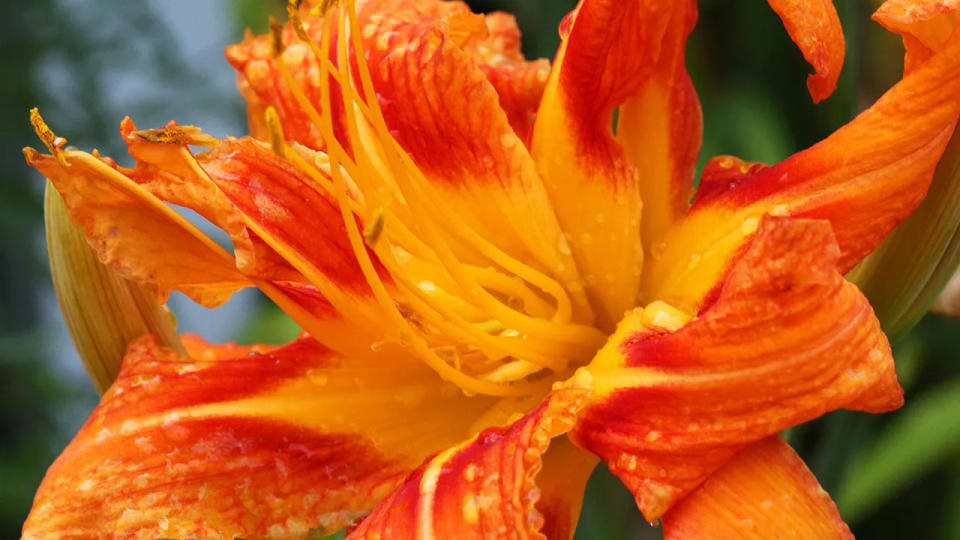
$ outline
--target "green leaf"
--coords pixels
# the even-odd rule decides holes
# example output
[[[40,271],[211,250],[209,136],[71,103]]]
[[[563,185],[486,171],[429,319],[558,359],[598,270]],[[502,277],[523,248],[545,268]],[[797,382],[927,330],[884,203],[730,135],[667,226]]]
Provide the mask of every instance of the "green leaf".
[[[897,416],[869,447],[854,460],[836,499],[840,512],[850,524],[862,518],[915,479],[960,451],[960,381],[953,381],[929,391],[913,401],[910,406],[901,411]]]

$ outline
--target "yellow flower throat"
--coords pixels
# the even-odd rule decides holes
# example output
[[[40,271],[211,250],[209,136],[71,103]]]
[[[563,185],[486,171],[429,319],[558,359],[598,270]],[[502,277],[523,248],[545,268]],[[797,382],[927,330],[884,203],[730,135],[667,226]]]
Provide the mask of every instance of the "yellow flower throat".
[[[514,397],[540,392],[586,363],[607,338],[574,310],[569,291],[555,278],[514,258],[477,233],[445,203],[443,197],[388,131],[364,56],[354,3],[346,0],[334,18],[332,10],[323,17],[320,43],[311,38],[292,1],[287,9],[292,27],[320,63],[320,106],[311,103],[285,63],[280,24],[272,22],[272,55],[279,71],[297,101],[326,143],[325,153],[312,153],[285,140],[278,114],[272,107],[265,111],[273,150],[304,172],[319,190],[332,196],[339,205],[351,247],[380,309],[375,314],[368,313],[342,297],[330,282],[308,268],[299,268],[343,315],[353,321],[387,322],[383,329],[384,341],[399,343],[465,392]],[[345,104],[345,116],[352,152],[348,153],[333,132],[330,78],[340,86]],[[372,249],[389,274],[389,279],[378,273],[366,247]],[[355,88],[349,69],[352,51],[361,88]],[[339,26],[335,45],[330,43],[330,30],[335,18]],[[337,67],[328,58],[331,45],[336,46]],[[366,225],[361,231],[356,216]],[[542,249],[559,249],[553,244]]]

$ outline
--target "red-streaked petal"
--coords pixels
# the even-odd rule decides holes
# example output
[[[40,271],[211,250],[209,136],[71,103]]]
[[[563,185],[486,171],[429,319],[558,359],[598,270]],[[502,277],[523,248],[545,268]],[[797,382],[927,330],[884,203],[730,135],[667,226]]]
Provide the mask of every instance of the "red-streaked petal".
[[[637,93],[621,106],[617,130],[617,138],[631,162],[642,171],[639,186],[643,206],[642,233],[643,243],[647,252],[660,241],[671,224],[687,211],[692,193],[694,170],[702,138],[702,115],[698,98],[684,63],[686,40],[696,21],[697,13],[695,1],[684,1],[677,3],[686,9],[676,9],[664,38],[658,63],[650,78]]]
[[[351,247],[338,203],[306,174],[288,161],[276,155],[264,143],[248,138],[226,140],[214,150],[197,156],[201,168],[234,206],[246,226],[304,276],[308,284],[293,285],[301,293],[313,288],[323,297],[321,304],[330,304],[342,318],[351,323],[352,330],[338,339],[335,332],[305,325],[319,339],[343,352],[355,350],[340,346],[343,341],[362,341],[369,344],[379,339],[385,324],[384,313],[375,299]],[[373,252],[365,247],[382,279],[389,283],[391,279]],[[323,320],[329,312],[323,309],[313,315]],[[321,306],[314,301],[299,305],[310,311],[310,305]],[[291,289],[283,283],[273,283],[280,290]]]
[[[238,348],[232,357],[230,347],[209,347],[192,337],[186,342],[195,360],[158,347],[151,335],[132,343],[120,375],[84,427],[48,471],[24,528],[24,538],[85,538],[113,535],[135,538],[307,537],[310,529],[335,531],[370,509],[426,457],[469,435],[466,429],[493,401],[485,398],[468,399],[421,364],[386,348],[375,361],[340,357],[307,337],[279,349]]]
[[[196,158],[186,144],[194,128],[178,126],[174,121],[163,128],[139,131],[131,119],[127,117],[121,122],[121,133],[128,147],[128,151],[136,161],[136,168],[124,170],[135,182],[161,200],[176,205],[192,209],[228,234],[231,241],[238,270],[250,279],[306,281],[303,277],[247,227],[231,202],[200,168]]]
[[[697,538],[710,538],[716,540],[790,538],[809,540],[854,539],[829,495],[821,488],[817,480],[789,445],[778,436],[773,436],[747,446],[725,465],[711,475],[700,487],[676,505],[663,518],[664,536],[666,540],[683,540]]]
[[[841,251],[839,270],[845,273],[878,245],[893,227],[909,215],[925,195],[937,163],[953,131],[960,108],[960,33],[932,58],[905,77],[870,108],[823,141],[775,165],[766,168],[722,158],[713,163],[710,168],[724,167],[739,169],[730,175],[706,173],[688,215],[667,234],[661,250],[654,249],[643,274],[645,300],[666,299],[696,311],[729,267],[733,257],[753,229],[757,219],[765,213],[830,220]]]
[[[237,71],[238,86],[248,103],[248,119],[251,130],[251,135],[261,140],[269,140],[269,133],[265,124],[264,115],[267,107],[274,107],[281,121],[286,138],[318,150],[326,149],[319,126],[314,125],[296,98],[295,92],[282,75],[271,52],[271,38],[270,34],[255,36],[248,33],[242,42],[228,47],[225,51],[226,58]],[[284,47],[282,58],[297,86],[320,114],[327,114],[331,118],[334,134],[342,146],[349,148],[342,91],[331,77],[330,82],[331,111],[323,111],[320,106],[321,96],[320,63],[308,45],[300,41],[290,24],[283,27],[282,38]],[[314,32],[319,32],[320,25],[315,17],[306,17],[305,22],[315,23]],[[331,42],[336,44],[337,30],[336,25],[331,25]],[[336,64],[336,53],[333,49],[328,59]]]
[[[720,287],[715,300],[688,323],[672,330],[658,325],[652,306],[628,315],[588,368],[595,378],[595,399],[583,412],[573,436],[577,443],[601,456],[633,492],[644,515],[653,520],[747,444],[837,408],[880,412],[902,405],[902,392],[896,380],[890,348],[866,298],[835,269],[839,253],[827,221],[767,217]]]
[[[904,72],[908,73],[921,64],[944,46],[960,20],[960,0],[886,0],[874,14],[872,18],[889,30],[902,36],[905,49]]]
[[[812,98],[815,103],[827,98],[834,90],[842,68],[845,52],[845,43],[841,25],[832,0],[768,0],[770,6],[778,14],[791,38],[800,49],[808,63],[814,68],[815,73],[808,76],[807,85]]]
[[[550,67],[549,62],[545,59],[526,61],[521,51],[521,35],[514,16],[503,12],[496,12],[484,16],[489,35],[484,40],[476,40],[468,44],[466,49],[477,63],[497,92],[500,103],[517,135],[524,141],[528,143],[532,134],[534,120],[549,73]]]
[[[78,151],[62,151],[63,165],[51,155],[42,155],[31,149],[25,149],[26,161],[51,180],[64,199],[71,219],[86,230],[87,238],[102,262],[115,268],[125,277],[143,283],[152,289],[161,301],[165,301],[171,290],[180,290],[200,304],[213,307],[225,302],[236,290],[252,284],[236,268],[232,256],[163,202],[133,180],[111,160]]]
[[[641,207],[638,164],[632,164],[614,139],[611,127],[613,109],[638,93],[656,70],[662,50],[669,53],[672,47],[663,47],[672,26],[686,30],[682,14],[688,9],[688,2],[623,2],[612,0],[584,0],[562,21],[560,30],[563,40],[538,112],[531,148],[575,260],[585,280],[587,293],[598,314],[601,327],[612,328],[623,312],[635,305],[643,257],[640,234]]]
[[[200,167],[233,205],[249,227],[310,279],[317,275],[342,290],[358,293],[369,293],[369,288],[349,242],[344,222],[337,201],[328,193],[320,189],[307,174],[276,154],[265,144],[249,138],[226,140],[215,149],[197,156]],[[376,256],[370,251],[370,257],[376,262]]]
[[[475,17],[476,32],[463,27],[445,28],[444,32],[456,40],[472,61],[486,76],[495,89],[501,105],[522,140],[527,141],[533,120],[549,71],[549,62],[545,60],[525,61],[520,48],[520,32],[512,15],[499,12]],[[282,119],[286,135],[291,139],[316,149],[322,149],[325,145],[317,128],[312,126],[271,57],[269,36],[247,35],[243,42],[226,48],[226,56],[238,72],[238,84],[248,102],[252,134],[266,141],[268,135],[263,125],[263,114],[267,106],[274,106]],[[462,2],[383,0],[362,3],[358,13],[358,21],[361,28],[371,28],[364,36],[370,36],[384,14],[399,14],[409,22],[443,19],[450,15],[459,16],[470,12]],[[294,78],[315,106],[320,102],[319,66],[307,45],[300,42],[288,24],[283,33],[284,58]],[[342,96],[336,84],[331,84],[336,134],[341,144],[348,146],[344,121]],[[301,12],[309,34],[319,42],[322,25],[305,5]],[[331,43],[336,43],[336,25],[331,25]],[[385,39],[382,35],[373,35],[368,44]],[[334,53],[331,58],[336,64]]]
[[[393,9],[377,13],[363,29],[372,80],[377,91],[386,124],[398,142],[437,190],[436,199],[454,216],[509,255],[571,285],[578,314],[589,313],[575,265],[529,151],[511,125],[494,84],[485,74],[493,72],[502,79],[518,64],[478,65],[470,51],[504,40],[491,31],[504,33],[470,12],[463,3],[400,2]],[[514,45],[502,44],[514,63],[520,61]],[[463,258],[485,264],[486,260],[473,253],[464,253]],[[530,69],[540,70],[525,64],[520,77],[531,77]],[[505,24],[496,17],[494,24]],[[509,109],[516,114],[516,104]]]
[[[541,494],[535,478],[544,465],[543,458],[552,438],[567,432],[573,424],[576,415],[588,392],[578,388],[566,388],[552,392],[540,406],[507,426],[484,430],[473,438],[440,453],[427,461],[413,473],[389,496],[348,536],[351,540],[381,538],[543,538],[544,515],[536,507]]]

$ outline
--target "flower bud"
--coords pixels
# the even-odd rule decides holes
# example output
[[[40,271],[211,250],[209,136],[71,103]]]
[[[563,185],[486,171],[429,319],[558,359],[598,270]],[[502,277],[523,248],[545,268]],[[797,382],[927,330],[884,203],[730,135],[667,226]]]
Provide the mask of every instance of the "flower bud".
[[[899,225],[876,250],[848,274],[847,278],[856,283],[869,299],[882,326],[891,341],[897,340],[909,331],[931,307],[960,264],[960,129],[956,129],[948,144],[937,167],[929,190],[924,200],[911,216]]]
[[[174,317],[147,289],[120,276],[118,272],[100,262],[85,238],[84,230],[69,219],[64,200],[48,180],[45,193],[45,225],[52,280],[66,324],[79,354],[94,385],[101,394],[108,388],[117,375],[129,341],[148,333],[155,334],[162,345],[184,351],[176,330]]]

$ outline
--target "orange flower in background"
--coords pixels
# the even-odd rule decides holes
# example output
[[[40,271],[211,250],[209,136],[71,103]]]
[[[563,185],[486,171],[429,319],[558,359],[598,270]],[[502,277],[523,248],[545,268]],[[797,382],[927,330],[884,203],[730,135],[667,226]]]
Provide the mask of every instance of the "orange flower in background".
[[[512,16],[471,14],[463,3],[432,0],[370,0],[290,9],[290,22],[226,50],[249,106],[252,137],[216,140],[189,126],[139,130],[127,118],[120,129],[137,164],[128,169],[107,158],[68,149],[36,119],[51,155],[25,149],[27,160],[52,181],[102,261],[163,298],[178,289],[205,306],[217,306],[242,287],[257,286],[306,331],[285,347],[215,345],[184,335],[185,355],[145,336],[130,343],[121,372],[84,427],[48,471],[24,528],[24,538],[302,538],[351,526],[350,538],[571,537],[588,475],[602,459],[631,491],[647,520],[662,519],[666,537],[850,537],[830,498],[777,432],[840,408],[882,413],[903,403],[888,343],[866,298],[842,277],[920,203],[960,112],[960,34],[954,31],[960,7],[938,2],[887,1],[875,18],[905,38],[905,77],[868,110],[823,141],[771,167],[723,156],[709,160],[690,203],[702,127],[699,103],[684,64],[684,46],[696,18],[695,2],[585,0],[561,23],[562,44],[553,63],[524,61]],[[817,101],[831,94],[843,62],[843,36],[831,2],[770,1],[815,71],[807,85]],[[192,208],[229,234],[232,254],[212,241],[164,203]]]

